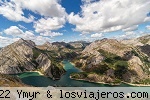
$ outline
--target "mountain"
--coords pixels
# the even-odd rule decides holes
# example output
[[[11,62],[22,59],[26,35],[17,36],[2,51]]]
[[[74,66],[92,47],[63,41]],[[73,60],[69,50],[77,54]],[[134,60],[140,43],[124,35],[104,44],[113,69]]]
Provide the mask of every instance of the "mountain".
[[[58,50],[59,48],[55,45],[54,45],[51,43],[47,42],[42,45],[39,45],[36,47],[42,50],[48,50],[49,51],[54,50]]]
[[[122,56],[122,58],[125,54],[126,53],[132,49],[126,46],[127,45],[122,44],[118,41],[114,39],[106,39],[106,38],[98,41],[96,41],[92,43],[83,50],[82,53],[88,55],[97,55],[98,52],[95,51],[98,51],[100,49],[110,52],[112,52],[117,55],[120,56]]]
[[[76,49],[83,49],[90,44],[90,42],[82,41],[77,41],[73,42],[70,42],[68,43]]]
[[[45,50],[49,52],[53,57],[57,57],[57,59],[62,59],[60,60],[67,59],[71,59],[69,60],[73,59],[79,55],[80,52],[81,54],[82,50],[90,43],[79,41],[77,42],[72,42],[68,43],[62,42],[55,42],[51,43],[47,42],[42,45],[37,46],[38,49]]]
[[[147,44],[150,45],[150,35],[146,35],[138,38],[125,40],[121,40],[120,42],[127,45],[134,46],[142,46]]]
[[[70,77],[73,79],[80,79],[92,82],[103,82],[111,84],[119,84],[122,82],[137,84],[150,84],[150,45],[149,43],[150,39],[150,35],[146,35],[148,36],[144,36],[134,39],[127,40],[123,40],[109,39],[105,38],[101,40],[97,40],[91,43],[83,41],[78,41],[66,43],[64,42],[55,42],[51,43],[47,42],[42,45],[36,45],[33,41],[21,39],[5,47],[0,50],[0,75],[9,74],[15,74],[24,72],[29,71],[39,71],[45,75],[53,79],[59,79],[65,72],[61,62],[65,59],[67,59],[74,63],[76,67],[80,68],[83,72],[76,73],[72,73]],[[9,79],[10,76],[3,76]],[[13,81],[17,82],[15,77]],[[19,84],[21,84],[19,80]]]
[[[71,78],[76,79],[81,79],[94,82],[104,82],[113,84],[119,83],[123,81],[124,82],[133,83],[150,84],[149,76],[150,74],[150,59],[149,50],[150,52],[149,44],[147,44],[149,40],[149,37],[147,41],[147,38],[147,37],[141,39],[144,40],[146,38],[146,42],[141,46],[142,45],[132,45],[126,44],[117,40],[113,39],[104,39],[96,41],[87,46],[82,52],[82,54],[74,60],[75,66],[83,70],[83,72],[79,73],[73,73],[71,76]],[[136,40],[139,41],[139,38]]]
[[[63,68],[62,69],[61,61],[60,61],[56,59],[51,57],[50,54],[45,51],[38,49],[33,41],[29,40],[28,40],[21,39],[16,42],[15,42],[0,50],[0,73],[3,74],[14,74],[21,73],[27,71],[33,71],[37,70],[49,77],[53,78],[54,79],[59,79],[61,75],[65,72]]]
[[[23,87],[28,86],[28,87],[30,86],[26,85],[23,83],[22,82],[20,79],[14,76],[6,75],[0,74],[0,87]]]
[[[146,36],[139,37],[137,40],[141,42],[141,43],[145,45],[146,44],[150,45],[150,35],[146,35]]]
[[[51,44],[58,46],[60,48],[64,48],[73,49],[73,48],[69,43],[61,42],[54,42]]]
[[[150,57],[150,45],[147,44],[139,47],[142,52],[146,54],[148,54],[146,55]]]

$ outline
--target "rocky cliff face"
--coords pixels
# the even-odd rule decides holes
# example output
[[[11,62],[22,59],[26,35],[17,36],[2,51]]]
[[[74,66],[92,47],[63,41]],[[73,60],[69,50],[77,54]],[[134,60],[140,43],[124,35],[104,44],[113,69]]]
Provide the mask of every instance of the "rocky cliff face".
[[[104,39],[102,40],[96,41],[92,43],[83,50],[81,56],[76,59],[75,61],[75,65],[80,68],[84,71],[84,73],[74,74],[73,73],[72,77],[76,78],[80,78],[91,81],[90,80],[92,79],[92,81],[97,82],[103,82],[114,83],[123,81],[128,82],[134,83],[138,83],[142,80],[148,79],[150,74],[150,58],[149,53],[150,49],[148,44],[144,44],[141,46],[138,45],[134,46],[128,45],[114,39]],[[149,41],[147,38],[146,39],[146,41]]]
[[[150,73],[150,46],[149,42],[150,40],[149,36],[145,36],[132,40],[119,41],[114,39],[104,39],[93,42],[89,45],[88,43],[84,42],[73,42],[69,43],[61,42],[56,42],[52,43],[46,42],[45,44],[38,46],[35,45],[35,43],[29,40],[25,40],[21,39],[18,41],[8,46],[1,49],[0,52],[0,73],[3,74],[14,74],[21,73],[27,71],[32,71],[37,70],[41,72],[47,76],[52,78],[55,79],[59,79],[64,72],[65,72],[60,62],[64,59],[68,59],[73,61],[77,67],[81,68],[84,72],[72,74],[71,77],[74,78],[79,79],[83,79],[88,81],[97,82],[118,83],[122,81],[133,83],[150,84],[150,79],[149,81]]]
[[[108,57],[109,56],[109,52],[110,53],[123,58],[125,59],[129,59],[132,55],[130,54],[131,48],[123,44],[122,44],[116,40],[112,39],[102,39],[104,40],[96,41],[92,43],[88,46],[82,51],[82,56],[80,57],[85,58],[86,62],[89,63],[90,66],[99,64],[100,63],[105,59],[106,59],[106,57],[107,55],[104,54],[108,52]],[[80,59],[83,60],[85,59]],[[87,58],[89,59],[86,59]]]
[[[45,75],[50,77],[54,79],[60,79],[60,77],[64,74],[65,70],[61,67],[60,66],[62,65],[58,64],[55,63],[59,63],[57,62],[52,61],[48,58],[49,57],[44,54],[40,54],[37,58],[36,61],[38,64],[38,65],[37,69],[41,69],[39,70],[45,74]]]
[[[55,78],[55,74],[54,76],[52,70],[53,69],[56,67],[58,67],[57,73],[62,72],[60,67],[62,66],[52,66],[51,61],[54,58],[49,58],[46,52],[43,51],[39,49],[37,49],[35,43],[29,40],[25,40],[21,39],[20,40],[0,50],[0,73],[5,74],[14,74],[21,73],[25,71],[31,71],[38,70],[42,71],[42,73],[52,78]],[[59,63],[61,62],[56,62]],[[64,73],[60,73],[62,74]]]
[[[30,40],[29,42],[22,39],[20,39],[20,40],[4,48],[0,51],[0,72],[4,74],[12,74],[21,73],[22,71],[33,70],[34,70],[36,65],[35,64],[31,62],[33,54],[32,49],[33,47],[34,49],[34,46],[32,42]]]
[[[150,45],[147,44],[139,47],[141,52],[145,53],[146,55],[150,57]]]

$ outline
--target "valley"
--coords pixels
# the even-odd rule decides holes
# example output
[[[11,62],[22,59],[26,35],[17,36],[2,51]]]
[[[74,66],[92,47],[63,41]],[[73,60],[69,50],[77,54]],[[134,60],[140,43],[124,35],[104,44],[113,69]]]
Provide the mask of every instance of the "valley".
[[[92,87],[107,86],[115,85],[122,86],[131,86],[124,83],[128,83],[134,85],[150,85],[150,35],[145,36],[132,40],[126,40],[106,39],[106,38],[92,42],[92,43],[84,41],[78,41],[66,43],[64,42],[55,42],[51,43],[47,42],[42,45],[36,45],[33,41],[21,39],[5,47],[0,50],[0,73],[3,75],[7,75],[10,77],[14,77],[13,79],[17,78],[22,86],[23,83],[28,85],[44,87],[49,86],[85,86],[89,87],[94,86]],[[70,62],[74,63],[74,67],[71,63]],[[36,81],[32,80],[35,79]]]
[[[33,86],[43,87],[44,85],[44,87],[51,86],[58,87],[56,86],[60,87],[58,86],[65,87],[104,87],[108,86],[106,87],[111,87],[111,85],[103,83],[98,83],[90,82],[82,80],[75,80],[70,78],[70,74],[74,72],[77,72],[75,73],[81,72],[81,70],[73,66],[69,61],[66,60],[62,62],[64,66],[64,68],[66,71],[66,73],[59,79],[61,80],[53,80],[50,78],[43,76],[36,72],[26,72],[19,74],[16,75],[20,78],[21,78],[22,82],[24,82],[26,84]],[[122,83],[119,85],[117,85],[122,87],[126,86],[130,86],[130,85]]]

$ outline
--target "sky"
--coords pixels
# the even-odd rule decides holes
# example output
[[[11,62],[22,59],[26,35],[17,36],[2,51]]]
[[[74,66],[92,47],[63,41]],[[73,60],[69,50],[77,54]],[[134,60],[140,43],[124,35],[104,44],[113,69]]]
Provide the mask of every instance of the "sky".
[[[66,42],[83,40],[84,41],[93,41],[99,39],[105,38],[126,39],[134,38],[148,34],[150,34],[150,0],[0,0],[0,47],[6,46],[16,41],[21,38],[34,41],[37,45],[41,45],[47,41],[49,42],[62,41]]]

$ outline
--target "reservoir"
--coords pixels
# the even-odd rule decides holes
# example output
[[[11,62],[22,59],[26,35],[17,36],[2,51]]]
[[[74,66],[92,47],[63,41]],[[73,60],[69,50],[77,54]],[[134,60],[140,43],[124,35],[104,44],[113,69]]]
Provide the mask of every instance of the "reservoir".
[[[37,72],[25,72],[17,75],[23,82],[23,83],[34,86],[39,87],[55,86],[68,87],[107,87],[105,86],[110,87],[110,85],[106,84],[96,83],[84,81],[82,81],[70,79],[70,74],[74,72],[81,72],[81,70],[73,66],[69,61],[65,60],[64,62],[63,60],[64,68],[67,72],[62,76],[60,80],[52,80],[51,78],[45,77],[41,75]],[[124,87],[125,86],[130,86],[126,84],[121,83],[123,84],[119,85],[120,86]]]

